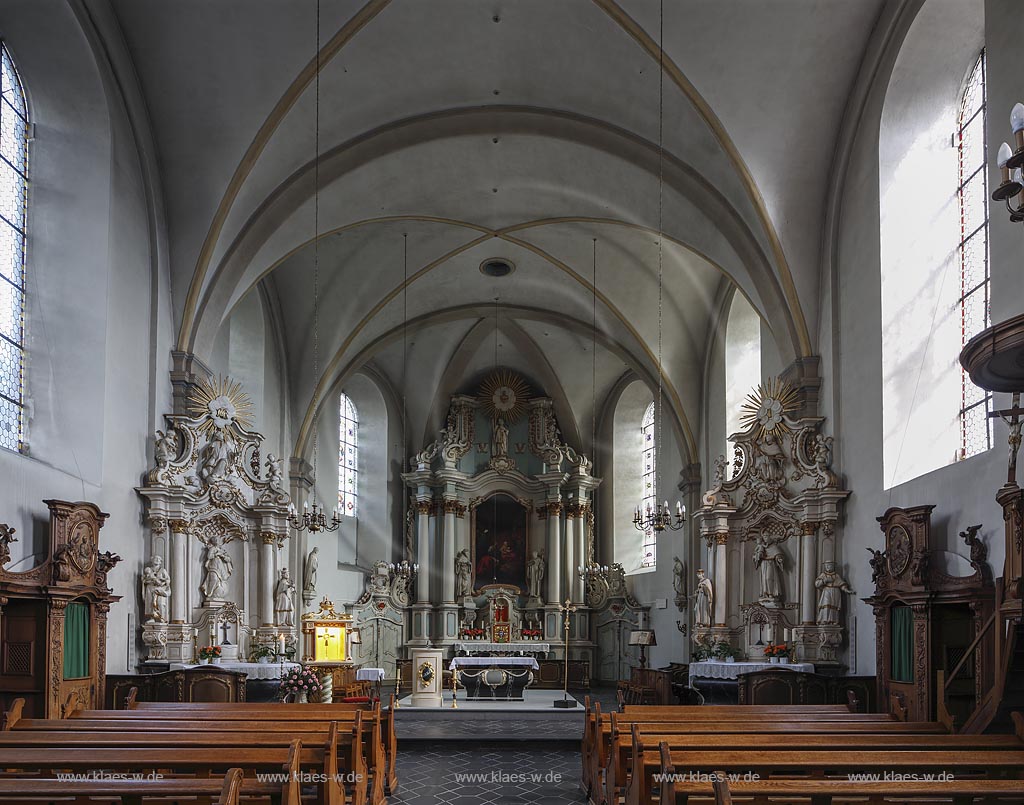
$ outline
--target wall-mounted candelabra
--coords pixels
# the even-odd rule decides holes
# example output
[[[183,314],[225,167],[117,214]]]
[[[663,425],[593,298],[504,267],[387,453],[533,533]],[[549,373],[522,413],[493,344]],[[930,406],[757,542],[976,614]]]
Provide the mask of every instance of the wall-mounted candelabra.
[[[1011,222],[1024,223],[1024,178],[1021,171],[1024,166],[1024,104],[1018,102],[1011,110],[1010,123],[1015,143],[1015,150],[1006,141],[1001,144],[997,154],[997,165],[1001,173],[1001,182],[991,195],[994,201],[1005,201]]]

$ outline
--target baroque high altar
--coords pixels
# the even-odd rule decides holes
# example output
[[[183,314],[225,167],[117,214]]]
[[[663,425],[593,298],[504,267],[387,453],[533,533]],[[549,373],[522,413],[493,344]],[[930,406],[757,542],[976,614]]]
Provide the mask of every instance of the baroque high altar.
[[[189,415],[166,415],[166,430],[155,434],[155,466],[147,473],[144,485],[136,490],[144,498],[150,537],[150,559],[141,576],[144,607],[142,634],[150,662],[192,662],[198,645],[220,644],[224,659],[244,660],[254,644],[298,646],[295,588],[282,549],[288,537],[289,496],[285,488],[279,460],[272,455],[260,458],[261,434],[249,430],[249,400],[236,384],[222,379],[198,384],[189,398]]]
[[[781,380],[773,379],[750,394],[742,409],[742,431],[729,437],[735,448],[730,475],[724,455],[717,460],[712,487],[704,494],[697,516],[707,551],[703,576],[698,578],[694,610],[694,639],[726,640],[750,660],[761,659],[765,643],[793,642],[799,659],[824,668],[838,668],[852,592],[837,557],[837,526],[843,502],[849,495],[832,469],[833,438],[822,434],[823,417],[790,418],[797,407],[797,394]]]

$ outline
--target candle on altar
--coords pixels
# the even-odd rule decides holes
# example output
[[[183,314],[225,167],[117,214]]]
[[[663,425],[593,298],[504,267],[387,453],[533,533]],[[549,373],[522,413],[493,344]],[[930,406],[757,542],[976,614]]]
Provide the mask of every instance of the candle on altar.
[[[283,656],[285,653],[285,637],[282,633],[279,637],[279,654]]]

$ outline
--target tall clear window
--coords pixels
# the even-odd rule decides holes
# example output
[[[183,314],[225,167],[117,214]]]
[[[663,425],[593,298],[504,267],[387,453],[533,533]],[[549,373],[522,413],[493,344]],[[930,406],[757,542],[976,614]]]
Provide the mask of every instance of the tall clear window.
[[[26,99],[22,83],[5,44],[0,40],[0,84],[2,91],[0,102],[0,447],[21,452],[24,444],[24,331],[28,164],[28,142],[29,130]]]
[[[356,408],[349,397],[343,393],[340,397],[339,468],[338,510],[345,515],[355,517],[357,510],[358,476],[358,417]]]
[[[655,405],[652,401],[645,411],[641,426],[642,448],[641,460],[643,493],[641,506],[645,510],[653,510],[656,504],[657,485],[656,478]],[[653,529],[648,528],[643,535],[641,567],[653,569],[656,565],[656,535]]]
[[[970,72],[962,99],[954,142],[958,153],[958,189],[959,235],[958,256],[960,272],[960,295],[959,302],[961,347],[990,325],[990,280],[988,246],[988,229],[989,225],[986,120],[986,56],[983,50]],[[965,371],[961,370],[960,428],[961,434],[960,458],[967,458],[992,448],[992,427],[988,414],[992,406],[992,395],[974,385]]]

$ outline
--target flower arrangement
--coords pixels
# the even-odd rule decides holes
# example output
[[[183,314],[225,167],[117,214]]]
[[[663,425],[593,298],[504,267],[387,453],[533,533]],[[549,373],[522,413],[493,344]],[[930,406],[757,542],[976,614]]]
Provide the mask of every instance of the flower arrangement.
[[[222,652],[221,646],[217,645],[210,645],[199,648],[198,655],[201,660],[214,661],[212,660],[220,659]]]
[[[693,647],[692,656],[695,661],[703,661],[711,658],[714,654],[714,642],[707,636],[705,635],[698,638],[693,641]]]
[[[713,656],[720,660],[724,660],[728,657],[733,656],[733,648],[729,642],[723,639],[714,642],[712,650]]]
[[[467,638],[476,640],[483,639],[485,632],[485,630],[481,628],[465,628],[462,632],[463,636]]]
[[[763,652],[765,656],[771,659],[780,659],[785,658],[788,660],[794,653],[794,646],[785,642],[781,643],[769,643],[765,645]]]
[[[521,630],[521,634],[524,639],[528,639],[539,640],[543,635],[543,630],[537,629],[525,628]]]
[[[250,651],[250,661],[255,662],[267,661],[275,656],[274,650],[269,646],[256,643]]]
[[[308,694],[320,692],[323,688],[318,676],[313,669],[301,666],[287,670],[281,678],[280,691],[284,694],[292,693],[297,694],[300,699],[304,699]]]

